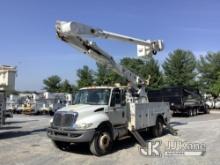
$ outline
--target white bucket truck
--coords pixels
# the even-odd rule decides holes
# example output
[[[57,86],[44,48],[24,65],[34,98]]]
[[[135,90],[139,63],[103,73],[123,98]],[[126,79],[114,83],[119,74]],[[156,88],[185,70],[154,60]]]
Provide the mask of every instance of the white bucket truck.
[[[90,151],[95,155],[104,155],[111,151],[111,148],[114,141],[130,134],[134,135],[134,136],[143,147],[145,142],[138,132],[142,130],[146,131],[149,130],[156,137],[162,135],[164,126],[168,124],[171,116],[169,106],[166,102],[157,103],[151,102],[149,104],[145,90],[145,86],[150,82],[143,79],[115,62],[112,56],[111,56],[101,49],[93,42],[88,41],[84,36],[90,36],[108,39],[114,39],[133,43],[138,45],[138,52],[141,57],[149,56],[163,49],[163,44],[161,40],[156,41],[142,40],[94,28],[75,22],[57,22],[56,26],[57,36],[63,41],[71,45],[80,50],[94,59],[98,62],[114,70],[115,72],[124,77],[129,81],[131,86],[127,87],[105,86],[86,87],[79,90],[75,97],[74,105],[70,105],[59,110],[55,113],[47,132],[49,139],[50,137],[57,147],[63,148],[72,143],[88,142],[90,146]]]

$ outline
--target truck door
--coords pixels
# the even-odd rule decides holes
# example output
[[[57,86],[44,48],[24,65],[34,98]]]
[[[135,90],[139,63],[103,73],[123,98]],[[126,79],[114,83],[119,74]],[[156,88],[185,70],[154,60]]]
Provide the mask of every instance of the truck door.
[[[125,97],[123,97],[123,93],[124,94],[120,89],[116,88],[114,89],[113,89],[111,98],[110,105],[108,113],[110,120],[111,121],[113,125],[118,125],[125,124],[126,122],[126,111],[125,100],[124,102]]]

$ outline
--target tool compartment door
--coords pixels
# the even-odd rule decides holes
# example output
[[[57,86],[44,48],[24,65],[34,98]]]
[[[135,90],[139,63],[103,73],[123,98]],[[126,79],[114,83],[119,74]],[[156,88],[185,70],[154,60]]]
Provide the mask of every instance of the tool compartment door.
[[[165,118],[170,118],[169,115],[170,117],[169,113],[170,113],[169,103],[167,102],[150,102],[146,104],[146,108],[148,109],[149,113],[149,126],[154,126],[156,124],[156,120],[158,115],[162,115]]]
[[[168,117],[169,111],[169,104],[166,102],[151,102],[149,103],[130,103],[129,108],[130,112],[129,125],[128,123],[129,129],[129,130],[136,129],[136,130],[145,128],[153,126],[156,124],[156,120],[158,115],[160,114],[164,117]]]
[[[137,130],[139,129],[146,128],[148,126],[149,116],[148,109],[146,109],[146,104],[144,103],[130,103],[129,106],[130,113],[128,126],[129,130],[133,130],[133,129]]]

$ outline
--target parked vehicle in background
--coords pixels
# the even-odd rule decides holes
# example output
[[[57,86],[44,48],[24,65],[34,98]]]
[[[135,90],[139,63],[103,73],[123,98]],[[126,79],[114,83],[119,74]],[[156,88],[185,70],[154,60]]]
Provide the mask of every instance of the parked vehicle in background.
[[[5,116],[8,117],[13,117],[13,112],[17,109],[17,105],[12,102],[10,102],[6,101],[6,105]]]
[[[12,118],[13,116],[13,111],[11,109],[7,109],[7,107],[6,105],[6,109],[4,113],[4,114],[6,118]]]
[[[14,112],[16,114],[21,114],[23,109],[23,108],[22,104],[19,104],[17,108]]]
[[[64,100],[62,100],[54,98],[55,99],[45,99],[43,104],[42,105],[39,110],[40,114],[48,114],[52,115],[59,109],[65,106],[66,106],[66,101]]]
[[[205,103],[209,109],[213,109],[215,107],[215,103],[214,99],[206,99]]]
[[[13,112],[10,110],[5,110],[5,113],[4,114],[6,118],[12,118],[13,116]]]
[[[34,110],[34,105],[31,103],[26,103],[22,105],[22,113],[25,114],[34,114],[35,113]]]
[[[28,92],[29,93],[22,92],[17,95],[9,95],[11,96],[7,98],[7,108],[8,112],[11,112],[19,114],[21,113],[28,114],[53,114],[56,110],[65,106],[69,104],[72,104],[72,94],[66,93],[51,93],[47,92],[41,93],[32,92],[34,93]]]
[[[67,105],[72,104],[72,94],[64,93],[52,93],[46,92],[42,95],[45,97],[41,100],[43,100],[43,103],[41,107],[40,108],[39,112],[41,113],[53,115],[57,110]]]
[[[13,112],[14,113],[18,107],[18,104],[16,104],[13,102],[8,102],[7,100],[6,106],[6,110],[9,110]]]
[[[209,113],[209,109],[208,109],[204,99],[203,98],[199,92],[199,90],[187,87],[178,86],[176,87],[168,87],[157,90],[148,90],[148,97],[150,102],[169,102],[170,106],[170,108],[173,112],[174,114],[177,113],[183,113],[188,115],[189,116],[194,116],[201,112],[204,113]]]
[[[220,98],[217,98],[215,101],[215,109],[220,109]]]

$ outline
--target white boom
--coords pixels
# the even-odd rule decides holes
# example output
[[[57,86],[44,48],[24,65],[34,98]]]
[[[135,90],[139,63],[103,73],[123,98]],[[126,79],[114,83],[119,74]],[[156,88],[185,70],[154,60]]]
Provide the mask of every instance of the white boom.
[[[107,39],[112,39],[119,40],[131,43],[138,45],[138,51],[140,54],[140,56],[144,57],[149,56],[153,54],[156,54],[157,51],[161,51],[163,48],[163,44],[162,40],[154,41],[147,40],[147,41],[131,37],[110,32],[105,31],[101,29],[95,28],[79,23],[75,22],[71,22],[57,21],[56,25],[56,29],[57,35],[60,39],[68,43],[72,46],[78,49],[91,57],[97,61],[95,62],[105,65],[110,68],[114,70],[115,72],[124,77],[134,85],[136,86],[138,84],[142,84],[146,82],[144,79],[137,75],[133,73],[129,70],[121,65],[116,63],[112,56],[111,56],[96,45],[97,44],[86,39],[84,38],[88,37],[95,37]]]

